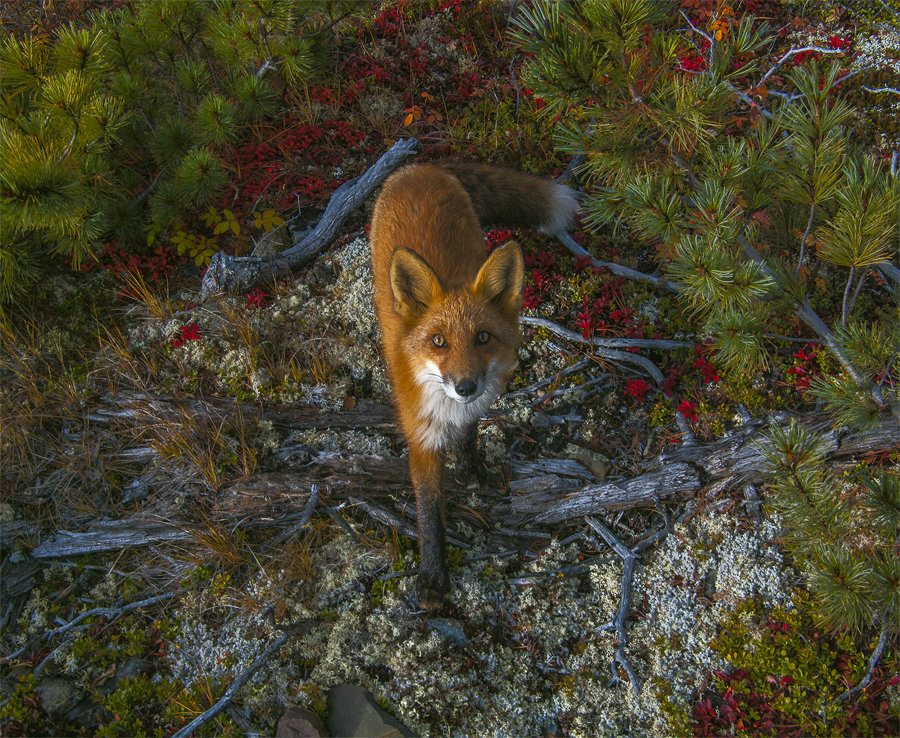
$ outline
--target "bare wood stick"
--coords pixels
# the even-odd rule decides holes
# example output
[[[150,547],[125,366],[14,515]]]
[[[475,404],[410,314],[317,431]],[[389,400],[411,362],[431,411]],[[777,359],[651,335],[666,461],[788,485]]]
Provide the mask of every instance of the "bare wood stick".
[[[622,580],[622,591],[616,617],[613,623],[618,639],[618,647],[616,651],[615,659],[625,670],[635,691],[639,693],[641,689],[641,684],[631,667],[625,655],[625,647],[628,643],[624,625],[630,606],[634,568],[636,557],[633,551],[626,546],[602,523],[591,516],[587,516],[584,521],[598,533],[623,561],[624,565]],[[614,671],[614,682],[619,682],[618,674]]]
[[[880,659],[886,645],[890,632],[886,625],[881,634],[875,649],[869,659],[867,673],[859,683],[839,699],[844,700],[850,699],[858,695],[870,684],[873,677],[874,671]]]
[[[152,605],[170,599],[179,592],[174,591],[118,607],[99,607],[83,612],[67,623],[52,630],[46,631],[40,635],[40,640],[45,640],[52,637],[63,635],[77,626],[83,621],[91,617],[98,617],[117,618],[133,610]],[[7,656],[0,658],[0,661],[7,662],[16,658],[27,650],[27,646]]]
[[[319,486],[313,483],[310,487],[310,496],[298,522],[265,544],[260,550],[264,550],[273,545],[276,545],[291,537],[307,526],[311,517],[319,498]]]
[[[185,738],[215,717],[229,705],[237,693],[257,670],[267,662],[275,652],[279,650],[291,636],[291,632],[284,632],[267,646],[265,650],[238,676],[218,702],[178,731],[171,738]]]
[[[512,511],[527,515],[534,506],[538,507],[535,522],[546,524],[559,522],[615,508],[628,508],[652,503],[659,499],[687,491],[697,491],[702,487],[698,471],[686,463],[668,465],[659,471],[618,482],[587,486],[560,500],[554,499],[557,495],[544,492],[513,500]],[[553,501],[548,505],[546,500],[548,496]]]
[[[160,542],[172,542],[190,539],[191,535],[184,529],[171,524],[165,524],[135,517],[120,521],[97,521],[91,530],[84,532],[59,531],[50,539],[43,542],[31,551],[31,555],[37,558],[52,558],[108,551]]]
[[[520,322],[526,325],[545,328],[559,336],[575,342],[583,343],[602,348],[645,348],[666,349],[693,348],[694,342],[666,339],[616,338],[593,337],[589,339],[585,339],[582,334],[565,328],[547,319],[527,315],[520,318]]]
[[[413,153],[418,150],[418,142],[411,138],[399,140],[369,169],[359,177],[344,183],[333,193],[319,222],[311,231],[301,234],[292,247],[270,258],[248,257],[236,257],[219,251],[214,255],[202,280],[201,295],[204,299],[216,293],[252,288],[309,262],[334,239],[343,220],[370,195],[386,177]]]
[[[659,348],[672,349],[692,346],[693,344],[681,341],[653,339],[607,339],[595,337],[586,340],[581,334],[563,327],[546,319],[522,315],[521,322],[528,325],[544,328],[570,341],[590,345],[592,353],[612,361],[638,365],[648,373],[658,386],[665,382],[662,373],[655,364],[645,357],[638,354],[621,351],[604,347],[610,344],[630,348]],[[695,438],[686,419],[680,410],[676,410],[675,418],[682,436],[682,442],[686,445],[693,445]]]
[[[644,281],[659,287],[675,292],[679,289],[677,284],[668,280],[638,271],[613,262],[608,262],[597,259],[579,244],[566,232],[560,232],[553,235],[575,256],[589,259],[593,266],[607,269],[614,274],[638,281]]]

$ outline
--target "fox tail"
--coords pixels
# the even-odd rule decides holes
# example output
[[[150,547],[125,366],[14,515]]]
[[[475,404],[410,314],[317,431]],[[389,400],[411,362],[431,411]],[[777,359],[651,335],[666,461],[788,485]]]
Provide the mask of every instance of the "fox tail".
[[[510,169],[472,162],[456,161],[440,162],[441,167],[455,176],[469,195],[482,227],[519,228],[533,228],[551,235],[568,230],[573,224],[575,210],[578,204],[576,194],[571,188],[551,180]]]

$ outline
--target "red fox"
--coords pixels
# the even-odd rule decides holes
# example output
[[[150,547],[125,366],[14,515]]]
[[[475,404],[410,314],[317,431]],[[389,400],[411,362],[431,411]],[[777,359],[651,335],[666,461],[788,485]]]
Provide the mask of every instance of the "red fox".
[[[421,606],[430,613],[441,608],[450,586],[445,549],[443,483],[446,452],[456,450],[458,476],[465,482],[485,474],[477,449],[477,422],[505,387],[506,377],[517,366],[520,335],[518,320],[523,302],[524,261],[519,246],[511,240],[487,255],[481,226],[535,227],[553,234],[570,225],[576,204],[573,192],[563,185],[519,172],[478,164],[456,162],[439,165],[409,165],[388,177],[375,203],[370,230],[376,311],[382,333],[382,346],[401,426],[409,445],[409,465],[417,503],[420,562],[417,591]]]

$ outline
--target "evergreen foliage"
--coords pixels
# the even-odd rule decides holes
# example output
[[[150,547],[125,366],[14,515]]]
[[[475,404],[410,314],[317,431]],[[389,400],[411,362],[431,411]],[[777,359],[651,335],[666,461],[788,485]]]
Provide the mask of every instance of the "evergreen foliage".
[[[108,158],[128,117],[121,101],[105,89],[104,80],[110,69],[110,50],[101,32],[70,27],[63,29],[52,47],[37,40],[4,39],[0,48],[0,158],[4,162],[0,172],[0,300],[6,300],[36,277],[41,256],[47,253],[63,255],[76,266],[92,254],[107,225],[103,207],[113,194]]]
[[[160,231],[177,224],[188,213],[204,210],[228,181],[227,149],[254,123],[277,114],[280,102],[312,75],[323,36],[315,31],[336,10],[325,0],[254,0],[249,2],[193,0],[137,0],[127,5],[94,13],[87,28],[69,26],[52,38],[4,38],[0,47],[0,155],[4,163],[0,178],[0,301],[26,289],[47,255],[62,255],[78,267],[112,237],[131,247],[144,241],[143,230]]]
[[[900,626],[900,577],[895,550],[900,530],[900,477],[895,471],[866,469],[842,479],[825,472],[825,445],[822,438],[794,421],[785,430],[777,426],[770,434],[770,446],[767,452],[774,491],[773,504],[783,517],[787,543],[808,575],[811,590],[827,623],[834,628],[846,626],[858,634],[874,626],[896,632]]]
[[[897,320],[874,320],[858,299],[865,279],[883,279],[879,267],[891,260],[900,238],[900,183],[887,164],[857,147],[847,127],[854,109],[837,94],[841,79],[838,65],[809,61],[790,70],[770,55],[777,36],[749,14],[738,19],[723,11],[703,32],[669,4],[652,0],[590,0],[581,3],[541,0],[521,8],[512,21],[512,39],[528,56],[523,79],[545,103],[543,113],[555,122],[555,144],[563,153],[584,156],[576,171],[585,186],[584,221],[589,228],[612,227],[657,250],[704,332],[716,340],[716,361],[733,371],[748,372],[766,365],[774,346],[764,333],[774,318],[792,311],[809,326],[842,366],[843,373],[812,385],[841,423],[872,424],[887,407],[897,407],[900,371],[895,350],[900,341]],[[775,90],[775,71],[784,79],[782,89]]]

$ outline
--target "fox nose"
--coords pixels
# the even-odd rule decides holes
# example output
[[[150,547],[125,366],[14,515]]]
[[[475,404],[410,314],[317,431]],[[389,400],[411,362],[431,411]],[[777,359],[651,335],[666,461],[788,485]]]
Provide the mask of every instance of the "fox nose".
[[[455,389],[458,394],[463,397],[469,397],[475,393],[477,389],[477,383],[469,379],[458,382],[455,386]]]

